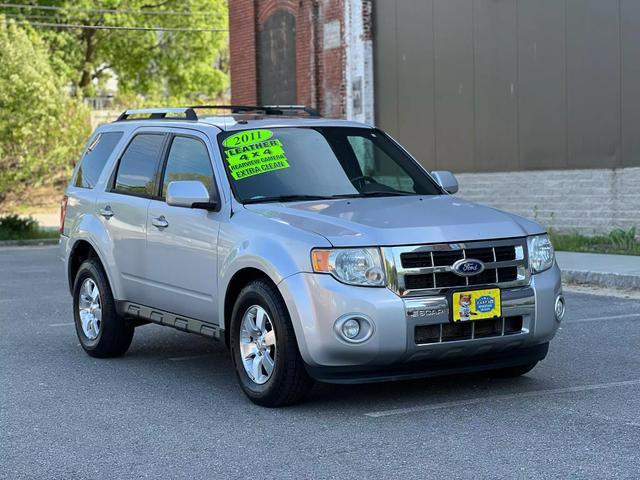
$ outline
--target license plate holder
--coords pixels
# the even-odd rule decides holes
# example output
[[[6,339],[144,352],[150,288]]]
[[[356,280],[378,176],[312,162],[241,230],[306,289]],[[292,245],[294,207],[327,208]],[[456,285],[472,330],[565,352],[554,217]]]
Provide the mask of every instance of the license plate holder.
[[[451,322],[456,323],[498,318],[502,317],[501,304],[501,292],[499,288],[489,288],[485,289],[458,290],[451,293],[450,300]]]

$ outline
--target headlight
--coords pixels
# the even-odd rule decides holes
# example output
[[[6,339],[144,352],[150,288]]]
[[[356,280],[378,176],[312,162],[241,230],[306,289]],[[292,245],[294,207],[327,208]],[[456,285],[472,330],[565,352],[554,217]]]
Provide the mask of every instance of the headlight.
[[[547,270],[553,265],[554,259],[554,249],[548,235],[544,234],[542,235],[532,236],[527,238],[528,253],[529,259],[529,263],[532,273],[538,273]]]
[[[314,271],[318,273],[328,273],[338,280],[347,284],[365,286],[385,286],[385,278],[380,251],[378,248],[357,248],[353,249],[316,249],[312,250],[312,263]]]

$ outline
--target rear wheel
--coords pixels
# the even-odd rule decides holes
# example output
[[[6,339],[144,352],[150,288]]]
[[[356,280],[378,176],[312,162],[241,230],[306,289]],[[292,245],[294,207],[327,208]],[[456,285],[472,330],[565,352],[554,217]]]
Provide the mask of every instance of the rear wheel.
[[[302,401],[311,389],[313,382],[306,372],[303,361],[298,350],[295,335],[286,306],[275,286],[266,281],[258,280],[249,284],[240,292],[234,307],[231,320],[231,352],[240,385],[247,396],[255,403],[263,406],[274,407],[289,405]]]
[[[116,312],[115,304],[108,280],[100,263],[95,259],[88,259],[83,262],[78,270],[74,284],[73,299],[74,317],[77,335],[83,348],[92,357],[114,357],[123,355],[128,349],[131,343],[135,328]]]

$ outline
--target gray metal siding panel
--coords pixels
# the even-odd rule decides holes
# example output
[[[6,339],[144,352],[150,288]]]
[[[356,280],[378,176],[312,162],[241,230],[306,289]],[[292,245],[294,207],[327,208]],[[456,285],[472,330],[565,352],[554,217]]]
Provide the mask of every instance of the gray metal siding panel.
[[[621,165],[626,166],[640,166],[640,2],[636,0],[623,0],[621,4],[621,42],[622,70],[622,160]]]
[[[436,88],[435,103],[437,168],[455,171],[474,171],[474,119],[475,115],[474,96],[474,84],[473,9],[469,0],[434,0],[435,64],[435,76]]]
[[[374,40],[377,122],[410,149],[426,165],[460,172],[565,168],[608,168],[626,165],[640,166],[640,0],[427,0],[376,0]]]
[[[620,90],[619,19],[618,2],[605,2],[601,0],[567,0],[567,58],[568,122],[568,167],[612,168],[619,165],[620,117]]]
[[[403,26],[397,31],[398,47],[398,126],[405,147],[427,168],[435,168],[434,123],[434,67],[432,7],[432,0],[404,0],[397,3],[397,24]]]
[[[485,171],[496,171],[515,170],[519,169],[517,141],[517,103],[516,99],[517,65],[516,11],[514,2],[497,2],[493,0],[476,0],[474,4],[475,66],[476,143],[476,168]]]
[[[567,117],[566,112],[565,43],[565,4],[556,0],[538,0],[530,2],[520,2],[518,16],[518,38],[519,127],[520,167],[524,170],[562,168],[567,167],[566,128]]]
[[[374,34],[375,42],[374,55],[375,97],[376,123],[394,137],[398,138],[398,112],[397,105],[398,97],[397,84],[398,80],[397,75],[397,42],[396,3],[392,1],[376,1],[374,15]]]

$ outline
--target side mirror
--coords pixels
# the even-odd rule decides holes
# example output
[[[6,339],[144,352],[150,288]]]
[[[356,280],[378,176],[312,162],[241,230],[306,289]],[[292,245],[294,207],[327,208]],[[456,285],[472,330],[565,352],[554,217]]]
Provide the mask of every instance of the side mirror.
[[[171,206],[191,208],[200,208],[214,211],[217,207],[217,202],[211,199],[209,192],[203,183],[199,181],[174,181],[169,183],[166,196],[166,203]]]
[[[454,175],[449,171],[432,171],[431,175],[436,182],[449,194],[454,194],[458,191],[459,187],[458,182]]]

